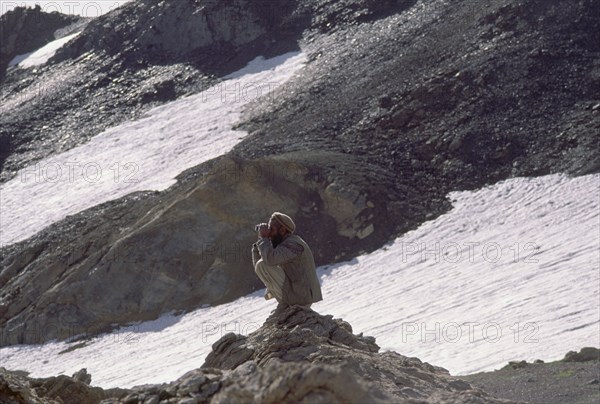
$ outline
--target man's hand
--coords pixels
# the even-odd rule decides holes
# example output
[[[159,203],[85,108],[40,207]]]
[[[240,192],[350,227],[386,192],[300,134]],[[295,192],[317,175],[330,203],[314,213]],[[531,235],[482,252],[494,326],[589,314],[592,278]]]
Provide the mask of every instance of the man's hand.
[[[269,237],[270,235],[270,230],[267,223],[261,223],[259,226],[259,231],[258,233],[259,237],[263,238],[264,237]]]

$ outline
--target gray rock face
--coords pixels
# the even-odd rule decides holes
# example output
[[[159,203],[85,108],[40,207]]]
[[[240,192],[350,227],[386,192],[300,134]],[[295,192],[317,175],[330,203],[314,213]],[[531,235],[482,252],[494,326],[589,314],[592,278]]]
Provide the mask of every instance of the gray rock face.
[[[215,343],[202,368],[190,371],[174,382],[166,385],[134,387],[132,393],[120,399],[107,399],[102,403],[137,403],[156,402],[183,403],[388,403],[508,403],[509,401],[498,400],[462,381],[452,378],[446,370],[423,362],[416,358],[408,358],[393,352],[380,353],[374,338],[353,334],[349,323],[299,307],[292,307],[282,310],[275,310],[262,327],[246,337],[229,333]]]
[[[130,59],[141,58],[152,61],[194,60],[225,57],[231,60],[242,47],[265,47],[263,42],[282,42],[288,39],[298,40],[305,30],[328,32],[342,26],[365,22],[405,9],[414,4],[415,0],[343,0],[280,0],[276,2],[268,0],[233,0],[225,2],[213,0],[167,1],[149,0],[125,5],[110,15],[102,16],[91,23],[84,34],[67,47],[60,50],[55,57],[56,61],[77,57],[89,51],[113,54],[127,52]]]
[[[91,383],[91,375],[87,373],[87,369],[86,368],[82,368],[82,369],[73,374],[72,378],[77,381],[85,383],[85,384],[90,385]]]
[[[86,20],[81,17],[61,14],[57,12],[47,13],[42,11],[39,5],[33,8],[17,7],[7,12],[0,17],[0,82],[5,77],[7,67],[12,58],[18,55],[34,51],[39,48],[56,39],[54,34],[58,30],[76,22]]]
[[[12,372],[0,367],[0,404],[19,404],[23,403],[32,404],[97,404],[102,400],[111,397],[122,397],[128,394],[129,390],[117,389],[110,389],[106,390],[96,387],[91,387],[84,381],[80,380],[76,377],[85,374],[91,377],[83,368],[72,377],[62,375],[55,377],[33,379],[20,372]]]
[[[137,2],[118,9],[110,16],[101,16],[90,24],[82,36],[71,45],[57,53],[56,60],[61,60],[67,57],[73,58],[90,51],[112,54],[121,53],[125,47],[131,57],[142,55],[145,59],[171,61],[189,56],[190,52],[209,48],[214,51],[220,46],[227,46],[230,50],[251,42],[268,31],[260,15],[255,14],[248,5],[249,0],[235,0],[222,4],[216,1],[151,1]],[[112,23],[118,14],[117,24]]]
[[[573,351],[569,351],[562,360],[564,362],[577,362],[600,361],[600,349],[593,347],[584,347],[578,352]]]

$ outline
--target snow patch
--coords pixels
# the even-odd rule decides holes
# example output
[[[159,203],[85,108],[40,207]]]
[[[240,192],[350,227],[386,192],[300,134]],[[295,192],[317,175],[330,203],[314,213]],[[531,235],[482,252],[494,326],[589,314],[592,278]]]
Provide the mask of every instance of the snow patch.
[[[30,237],[49,225],[66,217],[107,201],[114,200],[132,192],[146,190],[164,190],[176,182],[175,177],[185,170],[229,151],[246,136],[248,132],[232,130],[246,104],[261,97],[275,97],[277,88],[303,67],[306,60],[305,54],[294,52],[269,59],[258,57],[238,72],[232,74],[224,81],[198,94],[180,99],[152,109],[140,120],[123,123],[96,136],[87,143],[63,153],[45,159],[19,171],[14,179],[0,186],[2,217],[2,228],[0,232],[0,243],[4,245],[14,243]]]
[[[17,65],[23,68],[28,68],[45,64],[50,58],[54,56],[57,50],[59,49],[72,39],[79,35],[81,33],[75,33],[53,41],[47,44],[38,50],[31,53],[15,56],[9,63],[9,67]]]

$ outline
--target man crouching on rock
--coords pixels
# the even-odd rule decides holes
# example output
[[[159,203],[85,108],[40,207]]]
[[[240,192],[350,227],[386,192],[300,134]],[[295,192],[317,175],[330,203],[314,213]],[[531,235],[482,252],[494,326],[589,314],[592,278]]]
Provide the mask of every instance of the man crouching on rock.
[[[265,295],[266,300],[274,298],[279,302],[278,309],[293,305],[300,305],[308,308],[315,302],[322,300],[321,288],[317,276],[312,251],[304,240],[294,233],[296,227],[291,217],[279,212],[274,212],[268,223],[263,223],[256,226],[259,240],[253,244],[252,255],[255,272],[267,288]]]

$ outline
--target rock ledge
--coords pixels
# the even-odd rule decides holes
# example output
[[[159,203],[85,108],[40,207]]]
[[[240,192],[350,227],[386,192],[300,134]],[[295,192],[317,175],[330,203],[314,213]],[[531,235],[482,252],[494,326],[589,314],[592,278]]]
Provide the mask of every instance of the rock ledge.
[[[380,353],[373,337],[354,335],[350,323],[319,314],[309,309],[294,306],[275,310],[260,328],[247,336],[228,333],[215,343],[203,366],[188,373],[169,385],[136,387],[132,393],[124,398],[107,400],[102,403],[206,403],[245,402],[280,403],[292,402],[309,403],[385,403],[392,402],[415,403],[431,402],[474,403],[492,403],[509,402],[496,399],[460,380],[451,377],[445,369],[391,352]]]

